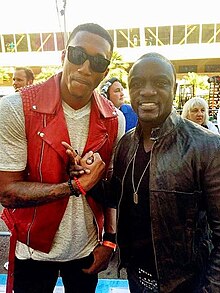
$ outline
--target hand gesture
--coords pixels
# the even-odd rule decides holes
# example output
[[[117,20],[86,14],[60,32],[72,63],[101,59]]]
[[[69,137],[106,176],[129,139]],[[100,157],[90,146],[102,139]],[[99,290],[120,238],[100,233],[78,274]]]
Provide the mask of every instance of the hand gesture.
[[[90,169],[88,167],[93,161],[93,153],[92,151],[88,152],[82,159],[79,155],[72,147],[72,146],[65,142],[62,142],[62,145],[66,148],[66,152],[69,158],[69,169],[68,171],[70,175],[70,177],[78,176],[84,174],[84,173],[88,174],[90,173]]]
[[[102,245],[98,245],[94,250],[93,252],[94,260],[91,266],[87,269],[83,269],[83,272],[90,274],[96,274],[107,269],[109,263],[112,257],[113,253],[113,249]]]
[[[62,145],[66,148],[66,152],[69,157],[69,173],[71,178],[74,178],[74,176],[79,177],[80,175],[80,183],[83,187],[85,191],[87,191],[91,189],[102,177],[105,170],[105,163],[102,159],[99,153],[94,153],[90,151],[83,156],[85,157],[80,157],[67,142],[62,142]]]

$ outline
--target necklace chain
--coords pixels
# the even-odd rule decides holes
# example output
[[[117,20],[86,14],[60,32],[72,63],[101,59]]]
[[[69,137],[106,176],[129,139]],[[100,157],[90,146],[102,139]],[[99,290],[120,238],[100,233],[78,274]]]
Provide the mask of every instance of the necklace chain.
[[[135,190],[134,177],[135,163],[138,147],[137,148],[135,152],[132,164],[132,182],[133,192],[134,190],[133,195],[133,200],[135,204],[138,204],[138,190],[144,175],[149,166],[150,162],[150,158],[138,182],[136,189]]]

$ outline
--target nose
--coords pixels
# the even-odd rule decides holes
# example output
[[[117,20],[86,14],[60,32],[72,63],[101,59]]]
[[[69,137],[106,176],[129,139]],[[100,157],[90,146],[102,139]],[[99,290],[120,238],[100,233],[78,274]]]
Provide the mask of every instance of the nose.
[[[202,110],[198,110],[197,113],[199,115],[204,115],[204,112]]]
[[[88,58],[78,69],[77,71],[82,73],[91,74],[90,60],[89,62]]]
[[[141,95],[145,95],[152,96],[157,94],[157,92],[153,86],[149,83],[147,83],[146,85],[145,83],[145,87],[144,85],[140,92]]]
[[[13,86],[16,87],[17,87],[17,82],[14,80],[12,83]]]

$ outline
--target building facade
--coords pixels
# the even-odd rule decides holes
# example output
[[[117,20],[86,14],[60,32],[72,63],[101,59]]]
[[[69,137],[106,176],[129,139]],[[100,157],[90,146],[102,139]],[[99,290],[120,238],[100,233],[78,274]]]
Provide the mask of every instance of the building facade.
[[[189,72],[193,72],[211,76],[220,74],[220,22],[218,23],[191,23],[179,25],[148,26],[124,28],[120,28],[108,29],[114,41],[115,50],[122,56],[124,62],[132,63],[143,54],[153,51],[163,54],[173,62],[179,77]],[[61,52],[65,47],[65,39],[69,36],[69,32],[50,31],[35,33],[31,32],[25,33],[0,33],[0,66],[4,67],[27,66],[32,67],[53,66],[57,66],[61,65]]]

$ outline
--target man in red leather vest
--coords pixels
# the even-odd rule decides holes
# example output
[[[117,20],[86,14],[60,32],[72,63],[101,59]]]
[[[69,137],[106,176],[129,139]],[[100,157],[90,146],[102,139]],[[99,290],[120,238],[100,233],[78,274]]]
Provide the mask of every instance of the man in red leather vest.
[[[88,23],[77,26],[70,35],[66,48],[62,54],[63,71],[52,77],[44,83],[25,88],[19,93],[4,97],[0,103],[1,118],[0,129],[0,202],[5,207],[2,217],[12,234],[10,244],[9,267],[7,287],[7,292],[38,293],[52,293],[59,275],[61,275],[66,292],[94,293],[98,280],[98,273],[106,269],[115,247],[115,236],[116,210],[100,187],[111,174],[112,158],[117,142],[124,133],[125,123],[123,116],[111,103],[96,93],[95,89],[107,74],[113,50],[113,43],[108,31],[96,24]],[[69,173],[71,164],[66,146],[71,145],[74,154],[77,149],[77,161],[84,169],[83,174],[78,178]]]

